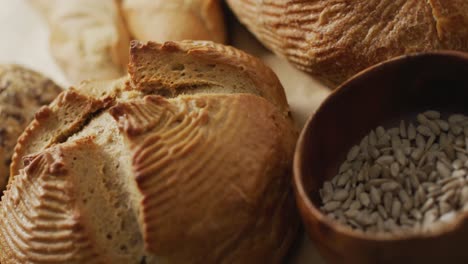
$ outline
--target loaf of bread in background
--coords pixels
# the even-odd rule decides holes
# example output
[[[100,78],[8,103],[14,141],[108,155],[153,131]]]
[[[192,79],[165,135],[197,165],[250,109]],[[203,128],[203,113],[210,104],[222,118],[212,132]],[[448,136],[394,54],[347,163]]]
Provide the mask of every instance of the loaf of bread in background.
[[[429,1],[413,0],[365,0],[343,1],[317,0],[313,1],[295,0],[273,0],[267,1],[245,0],[227,0],[229,5],[240,20],[264,45],[276,53],[285,57],[297,67],[319,78],[331,87],[335,87],[358,72],[372,65],[396,56],[417,52],[445,49],[468,51],[468,0],[433,0]]]
[[[50,52],[70,82],[75,84],[87,79],[111,79],[123,76],[128,62],[128,51],[130,38],[123,21],[118,4],[116,0],[43,0],[33,0],[29,2],[44,14],[48,22],[50,30]]]
[[[225,43],[226,37],[224,19],[220,4],[220,0],[173,0],[169,1],[165,0],[122,0],[122,10],[129,30],[133,38],[144,41],[150,40],[160,42],[171,40],[210,40],[220,43]]]
[[[1,264],[20,263],[214,263],[281,263],[297,234],[299,223],[292,191],[291,166],[297,132],[291,121],[284,91],[276,75],[259,60],[231,47],[204,41],[184,41],[161,44],[133,42],[130,51],[129,75],[119,80],[82,82],[81,87],[65,91],[51,104],[40,111],[18,141],[11,166],[12,180],[0,203],[0,260]]]
[[[56,85],[53,81],[34,71],[17,65],[0,65],[0,195],[5,188],[9,174],[9,167],[14,148],[18,138],[29,123],[33,120],[35,112],[42,106],[50,103],[63,89]]]

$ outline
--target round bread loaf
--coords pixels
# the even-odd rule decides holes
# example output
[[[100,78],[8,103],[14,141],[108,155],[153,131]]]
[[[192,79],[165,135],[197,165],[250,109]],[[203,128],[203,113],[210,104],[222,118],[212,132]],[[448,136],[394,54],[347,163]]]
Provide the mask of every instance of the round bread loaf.
[[[33,120],[34,114],[42,105],[48,104],[63,90],[53,82],[53,81],[34,71],[17,65],[0,65],[0,192],[4,190],[9,174],[9,167],[14,148],[18,138],[29,123]]]
[[[87,81],[78,89],[71,88],[63,93],[49,106],[42,108],[18,141],[11,168],[13,177],[0,204],[0,263],[21,263],[281,263],[297,233],[299,224],[291,189],[291,162],[297,134],[292,124],[283,88],[272,71],[258,60],[233,48],[209,42],[184,41],[161,44],[132,42],[128,77],[112,81]]]
[[[297,67],[319,78],[330,86],[334,87],[358,72],[372,65],[399,55],[442,49],[468,51],[468,0],[370,0],[340,1],[319,0],[315,1],[295,0],[272,0],[268,1],[246,0],[228,0],[227,2],[243,24],[266,46],[277,54],[285,57]]]

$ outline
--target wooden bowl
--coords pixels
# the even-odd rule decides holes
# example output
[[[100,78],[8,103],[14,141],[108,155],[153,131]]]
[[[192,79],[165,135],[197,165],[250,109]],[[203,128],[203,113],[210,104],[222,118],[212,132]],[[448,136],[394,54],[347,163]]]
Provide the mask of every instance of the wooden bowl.
[[[442,111],[468,113],[468,54],[450,51],[426,53],[399,57],[374,66],[358,74],[340,86],[331,96],[326,99],[314,115],[310,118],[302,132],[296,149],[294,165],[294,181],[296,198],[307,232],[324,258],[331,263],[468,263],[468,213],[462,213],[450,224],[431,233],[411,234],[396,237],[371,235],[357,232],[328,219],[319,209],[320,203],[319,191],[325,180],[330,180],[336,173],[348,150],[372,129],[393,120],[403,119],[416,112],[433,109]]]

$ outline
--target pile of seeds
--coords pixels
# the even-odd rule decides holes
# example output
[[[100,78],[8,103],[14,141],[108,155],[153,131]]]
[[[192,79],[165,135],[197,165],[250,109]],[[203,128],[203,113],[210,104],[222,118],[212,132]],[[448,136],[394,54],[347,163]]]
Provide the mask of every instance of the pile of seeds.
[[[447,121],[442,119],[438,111],[427,111],[417,115],[417,125],[401,121],[400,126],[386,130],[382,127],[378,127],[363,138],[359,145],[354,146],[349,150],[345,162],[340,166],[338,174],[330,181],[325,182],[320,192],[323,204],[321,210],[333,219],[354,229],[372,233],[395,233],[413,231],[425,231],[452,220],[459,211],[468,211],[468,117],[460,114],[450,115]]]

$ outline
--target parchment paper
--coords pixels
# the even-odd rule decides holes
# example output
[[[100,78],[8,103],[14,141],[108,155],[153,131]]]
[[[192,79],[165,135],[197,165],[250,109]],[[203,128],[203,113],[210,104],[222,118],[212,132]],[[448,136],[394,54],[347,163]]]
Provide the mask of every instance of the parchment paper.
[[[50,56],[48,42],[48,30],[44,20],[33,10],[25,0],[0,0],[0,63],[16,63],[29,67],[46,75],[62,86],[66,87],[70,85]],[[294,68],[283,59],[276,56],[264,48],[254,37],[238,24],[234,23],[231,28],[232,45],[259,57],[275,71],[284,87],[292,110],[294,119],[298,126],[302,127],[306,120],[316,109],[323,100],[331,91],[308,75]],[[291,264],[324,263],[305,234],[298,245],[293,251],[292,259],[287,262]]]

